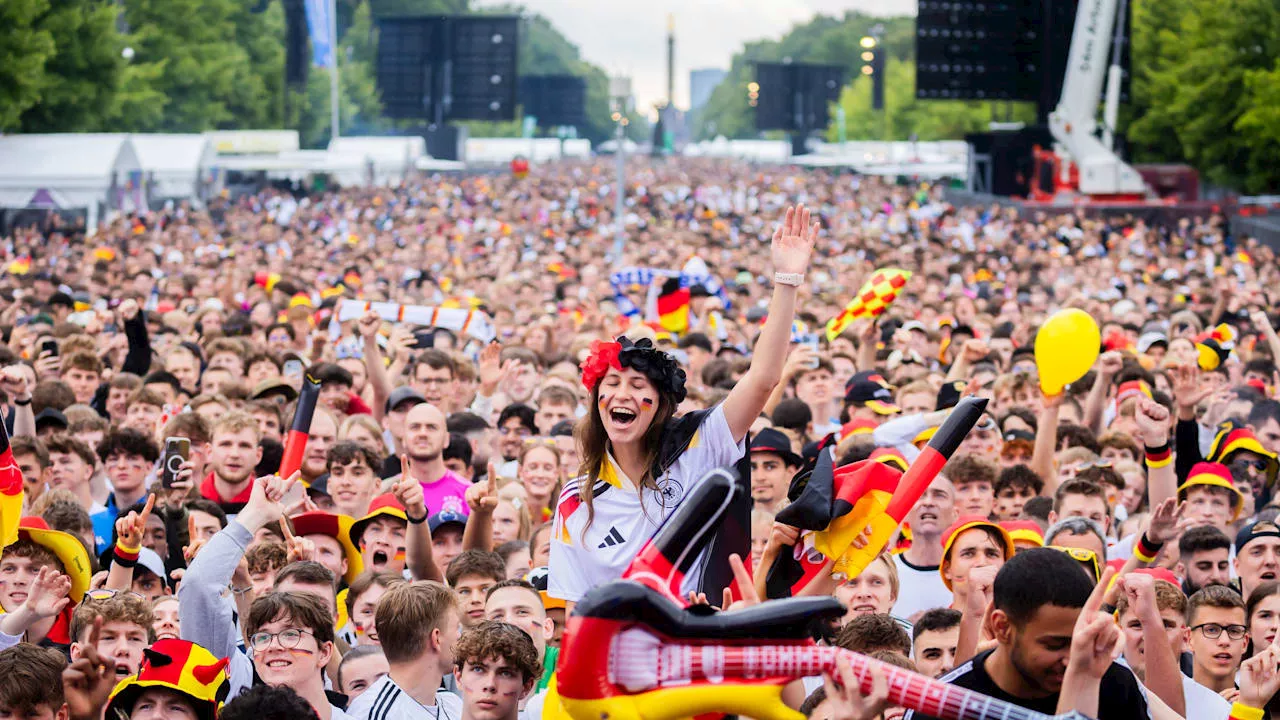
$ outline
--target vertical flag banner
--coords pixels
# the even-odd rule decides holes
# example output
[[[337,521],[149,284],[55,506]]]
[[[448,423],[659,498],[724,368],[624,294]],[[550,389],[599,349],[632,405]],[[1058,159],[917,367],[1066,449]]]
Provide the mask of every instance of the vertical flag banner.
[[[305,0],[305,11],[312,51],[312,64],[317,67],[327,68],[332,66],[333,60],[333,49],[330,36],[329,5],[328,0]]]
[[[826,324],[826,334],[829,342],[835,340],[852,322],[865,317],[878,318],[896,298],[912,275],[910,271],[894,268],[882,268],[876,270],[842,312]]]

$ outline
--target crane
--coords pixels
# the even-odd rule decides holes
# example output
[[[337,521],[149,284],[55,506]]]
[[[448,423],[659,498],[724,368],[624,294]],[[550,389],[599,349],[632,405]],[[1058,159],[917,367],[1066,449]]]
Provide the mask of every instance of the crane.
[[[1036,178],[1042,178],[1047,167],[1053,171],[1052,193],[1040,187],[1033,190],[1034,199],[1046,201],[1078,198],[1108,200],[1146,200],[1150,193],[1138,172],[1115,153],[1113,141],[1118,112],[1121,79],[1120,54],[1127,0],[1079,0],[1062,91],[1057,107],[1049,116],[1049,128],[1054,141],[1054,150],[1035,149]],[[1105,80],[1107,84],[1103,125],[1099,125],[1097,117]]]

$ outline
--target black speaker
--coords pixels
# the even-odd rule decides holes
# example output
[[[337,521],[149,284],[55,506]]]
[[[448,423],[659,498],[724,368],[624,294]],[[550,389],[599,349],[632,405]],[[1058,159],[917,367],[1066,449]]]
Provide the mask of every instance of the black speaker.
[[[920,0],[918,8],[916,40],[917,97],[931,99],[973,99],[1014,100],[1035,99],[1037,74],[1026,80],[1027,75],[1035,72],[1040,47],[1038,41],[1038,1],[955,2],[947,0]]]
[[[1054,139],[1046,126],[1036,125],[1012,131],[1000,131],[965,135],[972,153],[984,154],[990,156],[991,184],[985,191],[995,195],[1026,198],[1037,179],[1033,176],[1034,170],[1033,148],[1038,145],[1043,148],[1051,147]]]
[[[526,117],[531,115],[537,118],[538,124],[544,127],[559,126],[584,126],[586,119],[585,97],[586,85],[584,78],[570,75],[547,75],[543,76],[521,76],[519,84],[519,102]]]
[[[379,35],[376,63],[376,75],[386,117],[398,119],[432,119],[437,96],[438,75],[444,66],[441,60],[444,49],[445,17],[415,17],[411,18],[386,18],[378,21]]]
[[[838,99],[843,83],[843,70],[840,66],[797,63],[756,63],[756,81],[759,86],[756,110],[756,125],[759,130],[775,129],[799,132],[825,128],[829,121],[828,105]]]
[[[285,50],[285,81],[288,86],[295,88],[305,87],[311,60],[308,51],[308,32],[304,0],[283,0],[283,8],[286,25]]]
[[[450,86],[444,96],[446,118],[453,119],[488,120],[514,120],[517,101],[518,18],[513,16],[476,16],[449,18],[453,28],[451,39],[452,46]]]

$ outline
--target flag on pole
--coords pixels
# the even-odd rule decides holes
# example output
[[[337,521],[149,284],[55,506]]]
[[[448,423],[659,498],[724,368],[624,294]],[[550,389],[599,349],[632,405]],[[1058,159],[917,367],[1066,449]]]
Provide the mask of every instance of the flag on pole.
[[[876,270],[853,299],[839,315],[828,322],[826,329],[826,334],[829,342],[835,340],[852,322],[865,317],[878,318],[897,298],[901,290],[912,275],[910,271],[894,268],[882,268]]]
[[[305,0],[305,10],[307,23],[312,50],[312,64],[317,67],[326,68],[331,67],[333,63],[333,49],[330,34],[329,7],[329,0]]]
[[[691,294],[689,288],[680,286],[678,279],[672,278],[663,286],[661,294],[657,297],[657,310],[660,324],[663,329],[673,333],[682,333],[688,330]]]

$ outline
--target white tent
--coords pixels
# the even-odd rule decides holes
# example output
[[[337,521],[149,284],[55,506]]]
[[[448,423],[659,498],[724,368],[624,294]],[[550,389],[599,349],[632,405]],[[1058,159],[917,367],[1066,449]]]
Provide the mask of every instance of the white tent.
[[[210,173],[215,163],[215,151],[212,144],[206,136],[199,134],[135,134],[130,136],[150,186],[151,198],[197,199],[202,200],[206,198],[206,189],[211,180]]]
[[[425,140],[422,136],[352,136],[336,138],[330,141],[328,149],[331,154],[348,156],[357,155],[366,157],[372,169],[371,178],[372,184],[380,186],[395,185],[406,179],[416,168],[416,160],[427,155]]]
[[[132,141],[125,134],[33,134],[0,136],[0,208],[13,209],[31,208],[84,209],[88,211],[89,227],[95,227],[99,213],[108,209],[136,210],[146,206],[143,169]]]

